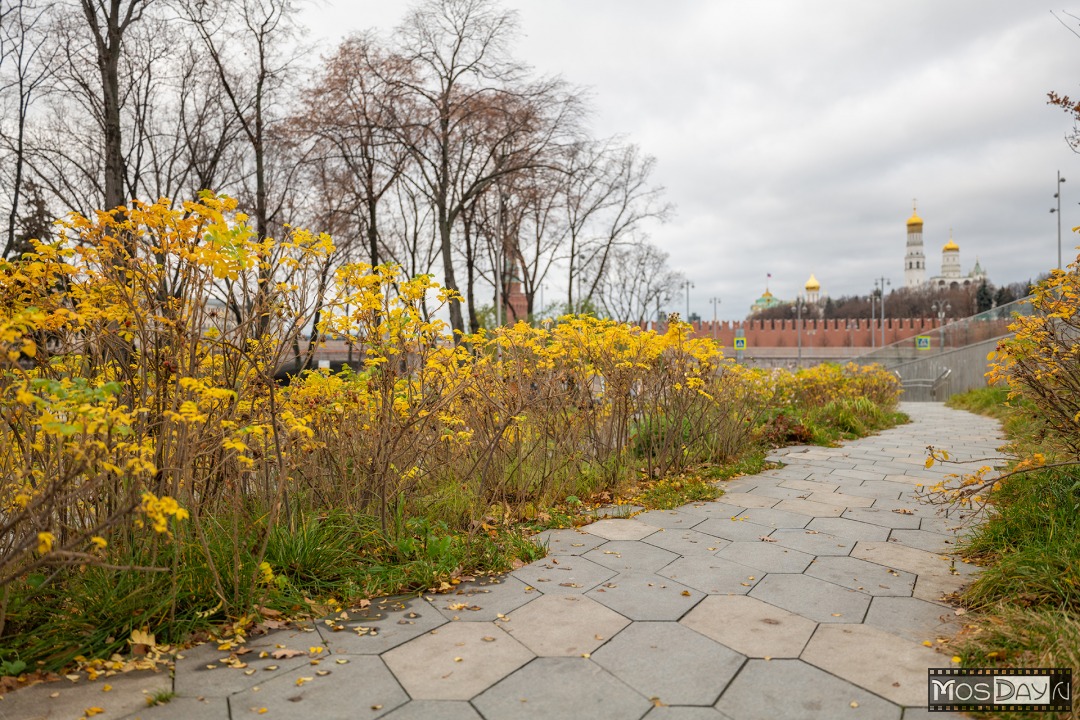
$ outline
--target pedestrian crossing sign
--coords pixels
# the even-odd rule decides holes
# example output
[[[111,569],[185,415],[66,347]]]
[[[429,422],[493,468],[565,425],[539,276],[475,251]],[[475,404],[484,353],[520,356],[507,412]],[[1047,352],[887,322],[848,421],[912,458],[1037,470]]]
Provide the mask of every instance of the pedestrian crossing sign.
[[[930,336],[925,335],[921,335],[915,337],[916,343],[916,350],[929,350],[930,348],[931,339]]]
[[[739,350],[746,350],[746,337],[735,337],[734,340],[734,349]]]

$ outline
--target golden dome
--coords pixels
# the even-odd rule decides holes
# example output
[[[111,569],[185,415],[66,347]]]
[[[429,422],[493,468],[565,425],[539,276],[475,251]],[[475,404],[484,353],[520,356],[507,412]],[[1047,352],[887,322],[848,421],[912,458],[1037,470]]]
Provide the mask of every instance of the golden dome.
[[[913,202],[913,213],[911,217],[907,220],[907,225],[909,229],[916,227],[921,228],[923,224],[923,220],[917,215],[915,204]]]
[[[820,289],[820,283],[816,279],[813,272],[810,277],[807,281],[804,286],[807,291],[816,291]]]
[[[954,251],[959,251],[959,247],[951,237],[950,239],[943,247],[943,252]]]

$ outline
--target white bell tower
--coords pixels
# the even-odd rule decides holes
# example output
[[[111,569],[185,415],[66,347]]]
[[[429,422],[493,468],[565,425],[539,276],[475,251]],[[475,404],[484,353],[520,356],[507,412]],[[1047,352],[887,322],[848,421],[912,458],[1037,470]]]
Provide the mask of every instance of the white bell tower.
[[[923,221],[917,214],[913,199],[913,214],[907,221],[907,239],[904,272],[905,286],[909,288],[916,288],[924,285],[926,268],[923,241]]]

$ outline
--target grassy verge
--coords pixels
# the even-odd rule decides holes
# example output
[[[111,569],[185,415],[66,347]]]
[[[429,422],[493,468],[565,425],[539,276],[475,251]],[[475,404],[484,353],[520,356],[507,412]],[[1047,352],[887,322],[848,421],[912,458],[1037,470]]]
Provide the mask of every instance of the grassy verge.
[[[966,667],[1080,667],[1080,473],[1074,468],[1047,468],[1010,477],[993,496],[992,512],[987,522],[977,528],[959,551],[987,567],[964,593],[961,601],[972,611],[956,645]],[[1037,439],[1026,408],[1006,405],[1006,390],[987,388],[955,396],[948,405],[1001,419],[1011,443],[1022,443],[1030,453]],[[986,718],[1018,718],[1027,716],[1013,713],[987,714]]]
[[[113,566],[159,567],[162,573],[93,566],[70,566],[28,575],[10,585],[0,659],[0,673],[62,670],[81,657],[102,658],[131,652],[133,631],[150,632],[161,646],[249,630],[262,619],[320,617],[339,605],[377,596],[444,589],[465,577],[501,572],[541,557],[545,551],[528,538],[542,529],[582,525],[592,521],[599,505],[631,504],[650,509],[667,509],[720,497],[725,479],[760,472],[773,466],[765,460],[769,448],[793,442],[828,444],[869,434],[906,420],[904,416],[858,396],[762,414],[747,433],[735,459],[725,463],[671,463],[677,470],[658,476],[651,471],[652,446],[628,448],[626,470],[613,488],[584,476],[541,499],[538,494],[516,504],[485,502],[455,486],[442,495],[401,502],[386,525],[372,514],[298,510],[289,521],[260,526],[266,508],[252,500],[241,515],[205,518],[197,525],[175,523],[170,542],[124,545],[119,535],[109,546]],[[447,503],[463,506],[453,513],[445,510]]]

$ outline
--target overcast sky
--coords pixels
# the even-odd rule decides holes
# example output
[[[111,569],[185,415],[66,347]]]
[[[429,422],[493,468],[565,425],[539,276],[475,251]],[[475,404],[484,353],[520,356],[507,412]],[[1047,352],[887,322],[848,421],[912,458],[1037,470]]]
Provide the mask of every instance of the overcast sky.
[[[1080,223],[1080,159],[1063,140],[1072,125],[1062,111],[1045,105],[1048,90],[1080,96],[1080,41],[1051,12],[1079,28],[1058,6],[1008,0],[745,0],[503,0],[505,8],[518,10],[522,31],[516,55],[542,75],[555,75],[591,89],[594,136],[623,135],[658,159],[656,177],[677,209],[673,220],[650,229],[651,240],[669,252],[671,264],[692,280],[691,310],[712,319],[711,297],[721,297],[720,318],[742,318],[771,275],[770,289],[781,298],[792,299],[812,271],[830,296],[868,292],[881,275],[902,286],[907,220],[915,197],[923,221],[929,275],[940,271],[940,249],[953,229],[965,274],[978,257],[994,284],[1031,278],[1057,265],[1057,223],[1050,211],[1058,169],[1069,180],[1062,186],[1063,254],[1067,263],[1080,239],[1070,229]],[[390,33],[409,5],[402,0],[320,0],[304,17],[314,47],[329,47],[348,32],[371,28]],[[685,309],[684,298],[669,309]]]

